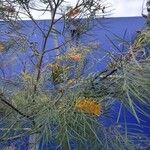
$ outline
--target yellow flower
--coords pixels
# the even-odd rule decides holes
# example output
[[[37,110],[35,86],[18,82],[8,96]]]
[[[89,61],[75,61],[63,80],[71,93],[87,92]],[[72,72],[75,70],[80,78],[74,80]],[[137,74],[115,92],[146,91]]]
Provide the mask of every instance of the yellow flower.
[[[32,76],[28,73],[26,72],[22,72],[22,77],[23,81],[28,81],[32,80]]]
[[[75,52],[79,51],[79,48],[77,47],[71,47],[69,50],[69,51],[74,53]]]
[[[81,59],[81,55],[79,54],[71,54],[68,56],[69,60],[74,61],[80,61]]]
[[[52,63],[54,64],[48,64],[48,66],[52,71],[51,77],[52,81],[56,83],[60,83],[64,81],[63,80],[61,76],[64,72],[64,70],[63,66],[57,63]]]
[[[47,65],[50,69],[55,69],[59,67],[59,64],[55,63],[51,64],[51,63]]]
[[[5,49],[5,45],[1,43],[0,44],[0,52],[3,52]]]
[[[94,117],[99,116],[102,114],[102,108],[101,104],[93,100],[91,100],[87,98],[80,98],[76,100],[75,105],[75,109],[79,112],[83,112],[91,115],[92,116],[96,116]]]
[[[76,80],[75,79],[71,79],[69,80],[68,81],[68,85],[72,85],[76,84]]]

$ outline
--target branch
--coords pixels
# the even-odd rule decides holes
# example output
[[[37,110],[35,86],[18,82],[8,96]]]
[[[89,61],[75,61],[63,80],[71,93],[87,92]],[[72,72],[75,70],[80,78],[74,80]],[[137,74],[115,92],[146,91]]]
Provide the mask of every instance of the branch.
[[[116,69],[113,70],[101,78],[100,81],[101,81],[105,79],[113,74],[118,70]]]
[[[30,120],[31,120],[30,116],[29,116],[25,114],[19,110],[14,106],[7,101],[9,100],[6,100],[6,99],[3,94],[4,93],[0,93],[0,101],[1,101],[11,108],[16,112],[22,116]],[[32,119],[32,121],[33,121],[33,120]]]
[[[41,69],[43,61],[44,56],[47,43],[49,36],[53,28],[54,23],[55,24],[54,20],[55,22],[55,17],[57,9],[59,5],[59,0],[58,0],[57,4],[54,9],[50,11],[53,11],[52,15],[52,19],[50,24],[49,29],[45,37],[43,46],[41,55],[39,59],[39,61],[37,67],[38,67],[37,70],[36,84],[34,86],[33,92],[34,94],[37,90],[37,83],[39,82],[41,75]],[[50,5],[50,0],[49,3]]]

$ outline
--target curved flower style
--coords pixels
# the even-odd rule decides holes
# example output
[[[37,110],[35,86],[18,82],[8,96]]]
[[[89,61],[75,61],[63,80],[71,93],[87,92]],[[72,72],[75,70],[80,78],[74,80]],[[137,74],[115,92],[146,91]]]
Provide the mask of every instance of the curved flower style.
[[[95,101],[96,100],[91,100],[87,98],[80,98],[76,100],[75,104],[75,108],[77,111],[86,113],[91,115],[95,117],[98,116],[100,116],[102,113],[102,108],[101,104]]]

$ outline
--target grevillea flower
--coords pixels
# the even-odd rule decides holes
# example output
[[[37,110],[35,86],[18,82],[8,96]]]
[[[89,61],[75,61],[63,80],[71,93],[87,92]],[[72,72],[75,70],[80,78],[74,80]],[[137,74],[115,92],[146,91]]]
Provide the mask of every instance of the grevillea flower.
[[[76,7],[72,9],[65,15],[69,17],[74,17],[78,15],[80,12],[80,11],[79,7]]]
[[[72,79],[68,80],[68,85],[72,86],[72,85],[76,84],[77,81],[75,79]]]
[[[21,73],[23,81],[31,81],[32,80],[32,76],[28,73],[27,72],[23,72]]]
[[[3,52],[5,49],[5,45],[1,43],[0,44],[0,52]]]
[[[47,65],[50,69],[55,69],[59,67],[59,64],[57,63],[52,63],[54,64],[51,63]]]
[[[68,50],[71,52],[75,52],[79,51],[79,47],[72,47]]]
[[[95,116],[100,116],[102,113],[102,108],[101,104],[95,101],[96,100],[91,100],[87,98],[80,98],[75,101],[75,106],[74,106],[77,111],[79,112],[83,112],[91,115],[92,116],[97,117]]]
[[[70,54],[68,57],[69,60],[74,61],[80,61],[81,59],[81,55],[79,54]]]

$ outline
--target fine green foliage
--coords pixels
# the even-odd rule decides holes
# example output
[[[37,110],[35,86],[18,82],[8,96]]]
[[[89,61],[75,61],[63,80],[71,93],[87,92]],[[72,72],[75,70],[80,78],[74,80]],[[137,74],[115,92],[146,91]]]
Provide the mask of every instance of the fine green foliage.
[[[141,32],[137,37],[133,44],[134,48],[135,49],[139,49],[143,46],[146,45],[150,45],[150,29],[148,28],[147,28]]]
[[[140,124],[142,120],[141,114],[145,117],[149,118],[150,116],[143,107],[149,108],[150,104],[149,95],[150,97],[150,55],[146,48],[150,43],[150,30],[147,28],[139,33],[132,44],[125,41],[117,36],[119,42],[126,44],[127,52],[116,57],[112,53],[106,54],[111,61],[105,69],[96,73],[85,74],[87,68],[89,64],[91,69],[97,63],[101,63],[96,58],[90,58],[90,62],[86,62],[89,55],[92,55],[93,51],[103,49],[95,42],[83,44],[80,40],[81,35],[83,36],[93,25],[91,22],[100,11],[105,12],[105,7],[101,4],[101,0],[95,1],[78,1],[75,7],[68,7],[67,12],[60,12],[60,8],[65,1],[58,0],[56,1],[50,1],[44,0],[43,3],[47,6],[44,12],[49,11],[51,15],[51,20],[47,26],[41,27],[31,14],[30,9],[42,10],[33,7],[31,1],[13,1],[22,8],[32,21],[40,34],[37,36],[41,36],[43,43],[33,42],[31,39],[36,35],[34,30],[29,36],[22,32],[18,21],[12,20],[8,11],[12,10],[11,15],[15,14],[15,9],[12,9],[14,4],[5,2],[6,6],[0,7],[0,14],[4,21],[8,20],[7,25],[12,34],[6,34],[7,40],[0,41],[0,55],[3,60],[0,65],[0,86],[0,145],[9,141],[24,140],[25,137],[29,137],[29,150],[32,144],[39,147],[39,142],[42,150],[56,149],[69,150],[75,149],[80,150],[84,149],[87,150],[91,149],[96,150],[145,150],[150,146],[149,137],[145,134],[143,129],[150,129]],[[127,113],[131,113],[138,122],[138,124],[132,124],[127,122],[125,113],[123,114],[122,109],[126,109]],[[62,18],[64,22],[64,29],[57,29],[57,24]],[[119,113],[113,108],[118,101],[120,108]],[[11,59],[16,60],[16,64],[7,58],[7,54],[11,55]],[[19,64],[22,68],[17,72],[14,68]],[[59,43],[59,36],[62,36],[64,39],[63,43]],[[54,47],[49,50],[49,42],[53,42]],[[58,19],[54,18],[58,12],[62,16]],[[57,56],[49,57],[52,51]],[[124,122],[119,121],[122,114]],[[12,73],[5,71],[12,69]],[[113,41],[109,40],[114,46]],[[74,25],[73,29],[69,28]],[[8,10],[7,5],[10,5]],[[0,34],[3,35],[2,31]]]

